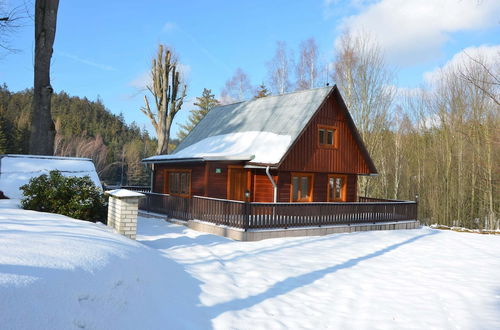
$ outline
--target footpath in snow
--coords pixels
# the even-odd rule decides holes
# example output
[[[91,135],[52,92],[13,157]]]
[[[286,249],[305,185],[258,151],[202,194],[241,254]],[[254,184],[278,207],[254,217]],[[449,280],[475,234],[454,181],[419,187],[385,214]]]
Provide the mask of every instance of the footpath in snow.
[[[326,328],[355,329],[424,329],[429,328],[500,329],[500,237],[429,229],[348,233],[317,237],[283,238],[252,242],[236,242],[151,218],[139,218],[138,242],[117,235],[105,226],[72,219],[58,215],[21,210],[11,201],[0,201],[0,329],[322,329]]]

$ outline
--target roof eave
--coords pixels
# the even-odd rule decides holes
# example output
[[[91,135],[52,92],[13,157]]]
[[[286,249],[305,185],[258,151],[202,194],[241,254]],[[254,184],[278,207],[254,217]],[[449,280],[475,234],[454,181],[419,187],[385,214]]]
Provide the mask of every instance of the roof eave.
[[[244,156],[213,156],[191,157],[170,158],[164,159],[148,159],[148,158],[141,160],[141,163],[179,163],[194,162],[217,161],[251,161],[255,157],[252,155]]]

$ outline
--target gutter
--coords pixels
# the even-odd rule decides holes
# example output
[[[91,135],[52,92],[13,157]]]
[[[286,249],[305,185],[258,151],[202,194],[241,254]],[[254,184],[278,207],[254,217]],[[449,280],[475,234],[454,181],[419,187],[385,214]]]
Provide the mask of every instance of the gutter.
[[[275,204],[277,201],[277,186],[269,172],[270,166],[267,166],[266,169],[266,174],[271,182],[273,186],[273,198]]]

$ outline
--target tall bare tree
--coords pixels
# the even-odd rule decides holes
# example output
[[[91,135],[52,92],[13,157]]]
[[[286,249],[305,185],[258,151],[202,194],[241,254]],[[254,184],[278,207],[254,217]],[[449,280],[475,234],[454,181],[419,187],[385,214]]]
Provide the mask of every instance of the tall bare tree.
[[[460,77],[465,80],[483,93],[499,106],[500,106],[500,50],[496,56],[496,63],[490,63],[483,57],[473,57],[466,53],[465,53],[469,60],[469,65],[466,65],[460,69]],[[482,80],[477,77],[477,71],[483,71]]]
[[[296,66],[296,75],[297,79],[296,84],[296,89],[301,90],[313,88],[318,85],[319,69],[319,52],[318,47],[314,38],[310,38],[301,42],[299,48],[299,59]]]
[[[290,79],[290,71],[292,67],[291,59],[292,57],[284,41],[278,41],[276,44],[276,49],[274,57],[268,63],[268,69],[269,81],[271,89],[274,94],[282,94],[290,91],[291,86]]]
[[[34,80],[34,87],[33,108],[31,120],[30,148],[30,153],[44,155],[53,155],[54,151],[55,126],[51,114],[51,98],[53,91],[50,81],[50,64],[53,51],[53,46],[55,38],[56,30],[57,15],[59,0],[37,0],[35,4],[35,47]]]
[[[235,72],[231,78],[227,80],[224,87],[221,92],[221,104],[227,104],[247,100],[251,98],[254,89],[247,74],[240,68],[237,68]]]
[[[145,106],[140,109],[150,120],[157,134],[158,144],[156,151],[157,155],[169,153],[168,147],[171,127],[175,116],[181,109],[186,93],[187,86],[181,83],[181,78],[177,69],[177,61],[173,59],[171,50],[160,44],[158,48],[157,57],[152,59],[151,76],[151,82],[147,87],[154,99],[155,109],[151,109],[150,104],[146,95],[144,97]]]
[[[376,42],[367,35],[358,35],[354,36],[346,32],[341,37],[337,50],[335,65],[334,79],[339,87],[356,124],[365,143],[376,164],[380,159],[384,131],[389,127],[388,116],[388,111],[394,99],[395,91],[389,86],[394,86],[394,76],[385,63],[383,56]],[[369,184],[374,182],[361,177],[360,184],[362,194],[369,194]]]

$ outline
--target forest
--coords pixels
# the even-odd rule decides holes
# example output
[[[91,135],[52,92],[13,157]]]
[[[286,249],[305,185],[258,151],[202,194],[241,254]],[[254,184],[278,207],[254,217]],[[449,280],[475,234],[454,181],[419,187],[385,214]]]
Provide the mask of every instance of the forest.
[[[153,154],[156,147],[156,139],[150,136],[148,132],[134,123],[126,124],[122,115],[114,115],[104,106],[101,100],[91,101],[86,98],[75,97],[62,92],[52,94],[52,116],[55,123],[56,132],[54,154],[60,156],[86,157],[93,160],[101,180],[107,185],[148,185],[150,178],[149,169],[139,161]],[[0,154],[14,153],[19,154],[28,154],[30,130],[30,116],[32,109],[32,89],[28,89],[18,92],[10,92],[7,85],[3,84],[0,88]]]

